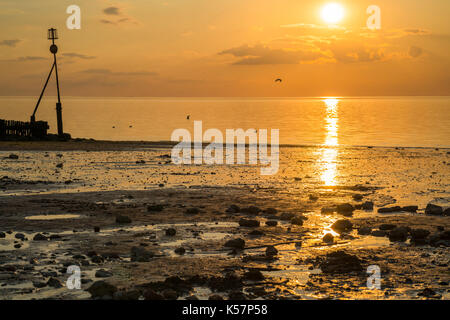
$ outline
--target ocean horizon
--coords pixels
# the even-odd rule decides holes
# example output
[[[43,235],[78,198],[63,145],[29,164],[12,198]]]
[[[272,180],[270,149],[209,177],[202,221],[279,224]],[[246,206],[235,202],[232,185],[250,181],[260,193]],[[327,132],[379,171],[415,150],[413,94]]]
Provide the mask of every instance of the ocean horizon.
[[[179,97],[63,97],[63,106],[64,130],[71,134],[73,138],[89,138],[99,140],[126,141],[171,141],[171,132],[182,127],[193,132],[193,121],[202,121],[203,131],[215,127],[223,132],[227,129],[280,129],[279,145],[302,146],[326,145],[331,146],[415,147],[435,147],[446,148],[450,147],[448,139],[450,135],[450,118],[441,116],[448,113],[450,106],[450,96],[386,96],[384,97],[317,97],[285,98],[263,97],[257,98]],[[13,97],[1,96],[0,101],[0,119],[28,121],[36,102],[36,97]],[[36,119],[48,121],[51,133],[56,133],[55,97],[43,97]]]

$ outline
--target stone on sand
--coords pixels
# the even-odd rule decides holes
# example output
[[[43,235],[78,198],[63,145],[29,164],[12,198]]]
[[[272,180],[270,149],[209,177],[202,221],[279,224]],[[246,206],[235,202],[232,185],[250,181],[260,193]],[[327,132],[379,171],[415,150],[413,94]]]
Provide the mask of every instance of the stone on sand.
[[[331,227],[335,232],[340,233],[348,232],[352,230],[353,228],[353,226],[351,222],[347,219],[339,219],[341,220],[337,220]]]

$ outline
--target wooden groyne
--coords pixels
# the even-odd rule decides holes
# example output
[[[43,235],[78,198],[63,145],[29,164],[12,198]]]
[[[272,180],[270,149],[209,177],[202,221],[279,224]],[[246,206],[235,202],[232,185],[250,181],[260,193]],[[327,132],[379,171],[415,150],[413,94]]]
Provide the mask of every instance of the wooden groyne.
[[[0,139],[5,139],[18,137],[33,138],[45,138],[47,135],[47,131],[49,127],[48,123],[43,121],[30,122],[26,122],[10,120],[6,120],[0,119]]]

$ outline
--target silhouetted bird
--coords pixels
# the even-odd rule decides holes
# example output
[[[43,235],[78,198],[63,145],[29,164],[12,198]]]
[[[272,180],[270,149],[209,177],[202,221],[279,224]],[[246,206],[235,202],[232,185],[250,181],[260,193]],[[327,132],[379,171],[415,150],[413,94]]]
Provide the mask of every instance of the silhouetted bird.
[[[276,82],[280,82],[281,84],[282,80],[281,78],[278,78],[274,81]]]
[[[187,115],[187,118],[185,119],[189,120],[190,119],[190,115]]]

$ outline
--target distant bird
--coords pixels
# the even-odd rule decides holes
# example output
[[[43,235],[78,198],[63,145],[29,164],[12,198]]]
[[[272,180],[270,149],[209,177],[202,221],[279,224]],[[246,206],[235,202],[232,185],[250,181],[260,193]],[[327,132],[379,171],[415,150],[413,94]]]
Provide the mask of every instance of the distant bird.
[[[189,120],[190,119],[190,115],[187,115],[186,119]]]
[[[132,128],[134,126],[130,125],[129,128]]]
[[[278,78],[274,81],[276,82],[280,82],[281,84],[282,80],[281,78]]]
[[[112,128],[115,128],[115,126],[112,126]]]

